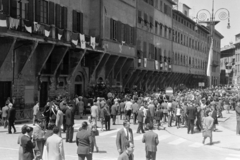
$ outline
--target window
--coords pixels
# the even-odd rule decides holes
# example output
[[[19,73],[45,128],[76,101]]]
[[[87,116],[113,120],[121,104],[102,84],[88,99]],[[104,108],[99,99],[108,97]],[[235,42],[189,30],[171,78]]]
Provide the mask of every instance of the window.
[[[158,23],[159,22],[155,21],[155,34],[158,34]]]
[[[154,1],[153,0],[149,0],[149,4],[153,6],[154,6]]]
[[[142,12],[140,11],[138,11],[138,23],[141,23],[142,21]]]
[[[35,3],[35,20],[36,22],[48,24],[48,1],[42,0],[36,0]]]
[[[55,25],[55,4],[54,3],[50,1],[49,4],[49,24],[51,25]]]
[[[148,17],[146,13],[144,13],[144,22],[147,27],[148,21]]]
[[[162,24],[160,24],[159,31],[160,36],[162,36],[162,28],[163,28]]]
[[[162,11],[163,5],[163,4],[162,0],[160,0],[160,11]]]
[[[29,19],[27,20],[33,21],[33,16],[32,18],[33,12],[33,3],[32,1],[27,3],[22,2],[22,1],[17,0],[3,0],[5,1],[0,1],[3,6],[4,4],[3,11],[7,16],[9,13],[5,13],[8,12],[9,12],[9,8],[6,7],[8,7],[10,3],[10,14],[11,17],[16,18]],[[7,8],[8,9],[4,9],[6,8]],[[9,1],[11,2],[9,3]]]
[[[153,17],[150,16],[149,19],[150,22],[149,23],[150,28],[152,29],[153,27]]]
[[[158,9],[158,1],[160,0],[155,0],[155,8]]]
[[[147,58],[147,43],[145,42],[143,42],[143,58]]]
[[[73,32],[83,33],[83,13],[75,11],[74,9],[73,11]],[[112,19],[110,19],[110,38],[112,35],[112,38],[116,38],[116,21],[115,21]]]

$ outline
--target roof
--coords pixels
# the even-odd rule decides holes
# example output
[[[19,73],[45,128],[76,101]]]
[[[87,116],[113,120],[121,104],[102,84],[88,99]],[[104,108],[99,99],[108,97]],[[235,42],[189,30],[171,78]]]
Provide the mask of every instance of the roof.
[[[171,0],[166,0],[169,2],[173,5],[176,5],[176,3]]]
[[[235,45],[231,44],[227,45],[222,48],[221,47],[221,52],[224,51],[228,50],[235,49]]]
[[[177,13],[178,14],[179,14],[187,19],[193,23],[196,24],[196,22],[192,19],[187,16],[180,11],[175,9],[172,10]],[[205,32],[210,33],[209,29],[206,27],[202,25],[198,24],[198,28],[199,27],[205,31]]]
[[[189,9],[191,9],[188,5],[184,4],[183,5]]]

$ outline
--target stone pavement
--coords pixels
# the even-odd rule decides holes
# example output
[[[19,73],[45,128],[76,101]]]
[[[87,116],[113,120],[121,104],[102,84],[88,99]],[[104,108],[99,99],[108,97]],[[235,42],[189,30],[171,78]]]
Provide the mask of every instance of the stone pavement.
[[[239,142],[236,135],[235,136],[233,131],[230,131],[218,125],[218,129],[223,132],[214,132],[213,136],[215,144],[211,146],[202,144],[202,133],[192,134],[187,134],[187,129],[185,128],[176,129],[176,127],[165,128],[167,130],[154,130],[158,135],[160,142],[158,146],[157,159],[166,160],[221,160],[239,160],[240,156],[238,151],[229,149],[233,146],[238,145],[237,142]],[[97,142],[100,152],[98,153],[94,152],[93,156],[93,160],[117,160],[118,155],[116,147],[116,134],[118,130],[122,128],[122,121],[118,121],[117,125],[111,125],[111,131],[100,131],[100,136],[96,137]],[[18,160],[18,151],[17,138],[19,134],[14,134],[8,135],[6,129],[0,128],[0,160]],[[137,125],[130,124],[134,134],[134,141],[135,149],[134,153],[135,157],[135,160],[145,160],[145,147],[142,141],[142,134],[136,134]],[[77,147],[75,143],[67,143],[66,144],[64,140],[64,145],[66,157],[66,160],[77,160]],[[74,139],[75,141],[75,136],[81,124],[85,120],[75,120],[75,132]],[[16,125],[18,132],[19,132],[22,125]],[[229,138],[229,143],[227,143],[227,135]],[[226,116],[232,116],[234,112],[230,112],[233,113]],[[65,141],[65,134],[63,134],[63,138]]]
[[[226,122],[229,118],[235,114],[235,111],[230,111],[230,114],[229,114],[225,111],[223,111],[223,117],[225,118],[219,118],[219,125],[217,125],[217,129],[219,129],[215,132],[213,132],[213,139],[214,147],[218,147],[227,149],[231,149],[240,151],[240,136],[237,136],[235,132],[226,128],[222,126],[222,123]],[[185,128],[183,127],[178,129],[174,126],[175,127],[166,127],[166,131],[167,131],[171,134],[182,138],[193,142],[202,143],[203,137],[202,138],[202,133],[195,130],[195,133],[193,134],[187,134],[187,128]],[[208,143],[209,141],[209,139],[208,139],[204,142]]]

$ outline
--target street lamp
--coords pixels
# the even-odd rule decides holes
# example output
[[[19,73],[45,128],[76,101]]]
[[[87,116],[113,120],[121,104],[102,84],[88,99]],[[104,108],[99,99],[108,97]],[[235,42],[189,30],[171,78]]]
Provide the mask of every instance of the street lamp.
[[[230,29],[230,14],[229,10],[225,8],[222,8],[218,9],[215,13],[214,8],[214,0],[212,0],[212,12],[211,12],[206,9],[202,9],[198,11],[196,16],[197,22],[198,23],[205,23],[209,25],[210,25],[211,33],[210,31],[211,42],[210,51],[208,57],[207,74],[209,82],[209,87],[213,86],[212,85],[212,78],[211,80],[212,74],[212,67],[213,49],[213,45],[214,33],[215,25],[219,23],[219,21],[223,20],[228,20],[227,28]],[[216,16],[218,16],[218,21],[215,21]],[[210,22],[207,15],[208,13],[210,17]]]

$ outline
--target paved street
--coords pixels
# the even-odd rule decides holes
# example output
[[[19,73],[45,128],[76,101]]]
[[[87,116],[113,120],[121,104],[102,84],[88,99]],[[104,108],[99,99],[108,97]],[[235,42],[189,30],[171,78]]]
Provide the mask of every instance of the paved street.
[[[157,159],[166,160],[200,160],[204,159],[209,160],[240,160],[240,155],[238,150],[237,152],[236,144],[238,144],[240,140],[238,142],[239,137],[232,139],[231,137],[236,132],[224,128],[225,124],[227,121],[233,119],[230,117],[226,122],[221,122],[221,126],[217,126],[221,132],[214,132],[213,135],[215,144],[213,146],[205,145],[201,145],[202,138],[201,133],[197,133],[192,135],[187,133],[186,128],[175,129],[176,127],[167,128],[166,130],[154,131],[158,134],[160,143],[158,147]],[[98,153],[94,153],[94,160],[116,160],[118,156],[115,143],[117,131],[123,126],[121,125],[112,126],[112,130],[107,132],[100,132],[100,136],[97,138],[97,142],[100,152]],[[18,157],[18,149],[17,140],[18,134],[14,134],[10,135],[5,133],[7,132],[0,126],[0,150],[1,160],[16,160]],[[134,154],[135,156],[135,160],[144,160],[145,158],[144,145],[141,140],[142,140],[142,134],[136,134],[137,125],[130,125],[134,132],[135,148]],[[65,143],[64,145],[66,157],[66,160],[77,160],[76,151],[77,147],[75,143]],[[230,136],[229,141],[230,145],[235,145],[232,149],[228,149],[225,147],[220,145],[223,141],[226,146],[225,142]],[[76,120],[74,128],[75,128],[75,135],[82,121],[83,120]],[[19,132],[22,125],[17,125],[17,129]],[[231,112],[230,116],[234,117],[234,112]],[[65,134],[63,134],[63,138],[65,138]],[[209,143],[207,139],[206,144]],[[232,144],[234,140],[235,144]]]

